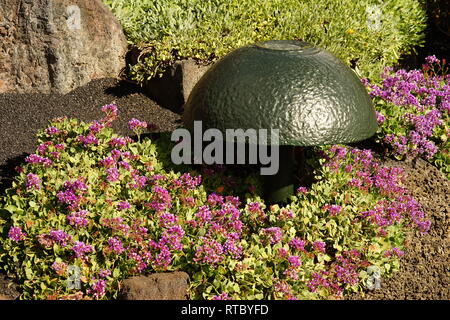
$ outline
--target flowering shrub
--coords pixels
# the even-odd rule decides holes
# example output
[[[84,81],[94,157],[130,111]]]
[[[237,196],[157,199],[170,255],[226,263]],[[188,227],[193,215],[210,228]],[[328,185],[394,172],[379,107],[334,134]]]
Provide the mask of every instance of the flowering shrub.
[[[261,187],[256,170],[241,180],[224,166],[202,168],[203,176],[194,170],[180,172],[170,163],[162,163],[172,146],[163,140],[153,141],[146,138],[137,142],[113,133],[110,124],[118,113],[114,105],[103,107],[106,117],[88,124],[72,119],[61,118],[53,120],[49,128],[39,131],[37,154],[29,156],[20,173],[0,204],[0,267],[17,278],[25,299],[109,299],[117,297],[120,281],[133,274],[179,270],[190,274],[190,299],[269,299],[340,298],[345,292],[362,290],[368,277],[366,267],[377,265],[383,275],[390,275],[398,266],[404,228],[411,225],[426,233],[429,227],[419,204],[403,189],[401,169],[381,167],[370,151],[336,146],[319,150],[314,172],[318,180],[309,190],[301,186],[286,207],[275,205],[267,207],[257,194]],[[75,265],[79,269],[80,289],[67,286],[69,272]],[[145,124],[133,118],[129,125],[138,130],[145,128]],[[235,190],[235,196],[227,195],[229,190]]]
[[[441,61],[434,56],[428,56],[421,70],[413,70],[409,71],[401,70],[394,73],[391,68],[387,68],[382,75],[383,82],[379,85],[371,84],[364,78],[363,83],[369,88],[370,94],[373,98],[378,112],[378,120],[380,128],[377,134],[378,141],[385,145],[391,154],[399,159],[421,157],[428,159],[450,178],[450,77],[447,73],[448,65],[445,60]]]

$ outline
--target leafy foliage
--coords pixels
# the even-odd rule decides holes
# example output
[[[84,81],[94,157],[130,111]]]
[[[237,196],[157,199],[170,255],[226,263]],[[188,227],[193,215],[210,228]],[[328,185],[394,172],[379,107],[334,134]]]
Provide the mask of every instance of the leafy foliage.
[[[373,98],[376,108],[379,112],[378,117],[380,125],[377,135],[377,141],[387,147],[387,152],[400,160],[407,158],[422,157],[435,164],[449,179],[450,177],[450,88],[448,70],[448,65],[445,60],[441,61],[434,56],[428,56],[421,70],[414,70],[408,71],[402,69],[394,72],[392,68],[387,68],[383,74],[381,84],[369,84],[368,79],[363,79]]]
[[[6,193],[0,205],[0,266],[20,282],[23,299],[104,299],[117,297],[120,281],[133,274],[178,270],[186,271],[190,277],[190,298],[195,299],[249,299],[340,298],[342,293],[363,290],[368,279],[367,266],[379,266],[382,275],[387,276],[397,269],[405,228],[414,225],[425,233],[429,226],[419,205],[402,186],[401,169],[381,167],[370,151],[336,146],[316,150],[310,162],[318,181],[308,190],[300,187],[287,206],[267,206],[258,196],[261,184],[256,170],[237,174],[225,167],[188,168],[184,173],[170,162],[162,163],[174,144],[166,139],[151,140],[140,135],[148,125],[133,118],[128,125],[138,133],[137,141],[115,135],[109,126],[118,114],[114,104],[102,107],[106,117],[88,124],[73,119],[61,118],[53,120],[49,127],[38,131],[38,150],[27,158],[12,186]],[[68,288],[67,280],[71,266],[79,267],[81,288]],[[230,189],[235,196],[226,195]]]
[[[162,72],[177,59],[193,58],[204,63],[212,62],[241,46],[263,40],[284,39],[303,40],[327,49],[339,57],[363,76],[377,77],[383,66],[395,63],[401,54],[407,54],[423,42],[423,31],[425,27],[425,14],[420,1],[414,0],[391,0],[381,1],[371,0],[357,1],[345,0],[341,1],[331,0],[320,1],[310,0],[270,0],[264,1],[244,0],[217,0],[211,1],[188,0],[104,0],[121,22],[130,43],[139,48],[141,53],[137,63],[131,67],[131,77],[141,83]]]

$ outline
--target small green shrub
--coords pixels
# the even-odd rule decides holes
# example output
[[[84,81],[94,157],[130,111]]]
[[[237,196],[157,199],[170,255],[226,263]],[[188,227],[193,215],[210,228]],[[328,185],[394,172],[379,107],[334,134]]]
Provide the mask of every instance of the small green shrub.
[[[383,65],[393,65],[401,54],[407,54],[423,42],[423,31],[425,27],[425,14],[419,0],[388,0],[382,1],[368,0],[360,1],[344,0],[340,1],[332,0],[319,1],[311,0],[269,0],[265,1],[243,0],[216,0],[212,1],[190,0],[104,0],[121,22],[130,43],[142,50],[139,62],[131,67],[131,77],[140,83],[162,72],[177,59],[192,58],[204,62],[214,61],[236,48],[253,42],[275,39],[299,39],[313,43],[329,50],[355,69],[362,76],[377,77]]]
[[[257,195],[261,185],[257,170],[236,174],[225,167],[202,167],[202,177],[195,167],[182,174],[171,162],[162,163],[174,145],[166,139],[152,140],[140,137],[139,132],[146,124],[134,119],[128,125],[138,133],[138,142],[114,134],[109,126],[117,114],[115,105],[102,107],[107,114],[104,119],[87,124],[73,119],[54,119],[48,128],[38,131],[38,150],[27,158],[12,186],[0,202],[0,268],[16,278],[20,285],[23,299],[111,299],[117,297],[120,281],[134,274],[180,269],[190,275],[190,299],[250,299],[339,298],[345,293],[363,290],[370,279],[366,268],[374,264],[385,277],[398,269],[405,228],[414,224],[424,233],[430,228],[419,205],[402,186],[401,170],[397,168],[383,168],[373,157],[371,151],[335,146],[319,149],[310,162],[318,181],[308,190],[300,187],[287,206],[266,206]],[[69,270],[79,269],[80,288],[68,287]]]

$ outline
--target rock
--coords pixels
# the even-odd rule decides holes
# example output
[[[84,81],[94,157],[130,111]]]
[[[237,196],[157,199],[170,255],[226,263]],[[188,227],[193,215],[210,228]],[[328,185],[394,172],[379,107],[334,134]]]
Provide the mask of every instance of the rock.
[[[60,93],[64,94],[97,78],[116,77],[125,66],[125,56],[127,48],[127,42],[118,21],[105,5],[99,0],[0,0],[0,93],[6,92],[29,93]]]
[[[168,273],[155,273],[148,276],[136,276],[124,280],[122,289],[119,295],[119,299],[126,300],[186,300],[188,296],[188,285],[187,281],[189,277],[185,272],[170,272]]]
[[[0,274],[0,300],[13,300],[18,298],[20,294],[18,291],[18,288],[16,284],[9,278],[5,275],[1,273]]]
[[[155,77],[151,79],[144,84],[144,89],[147,94],[154,99],[157,103],[166,108],[176,112],[181,112],[183,106],[187,100],[191,91],[198,81],[208,69],[208,65],[199,64],[193,59],[188,59],[175,62],[173,66],[168,69],[161,77]]]

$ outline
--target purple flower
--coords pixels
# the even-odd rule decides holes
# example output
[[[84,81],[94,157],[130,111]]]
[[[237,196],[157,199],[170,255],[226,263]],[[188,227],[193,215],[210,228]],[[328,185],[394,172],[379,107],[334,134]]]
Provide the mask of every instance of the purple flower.
[[[356,272],[355,267],[351,265],[348,265],[342,266],[339,265],[335,267],[335,273],[338,280],[340,282],[345,284],[354,285],[359,281],[358,273]]]
[[[86,219],[88,212],[85,210],[82,210],[75,212],[68,215],[66,218],[70,225],[71,225],[77,228],[80,227],[84,227],[88,224],[88,220]]]
[[[306,252],[305,248],[303,247],[306,245],[306,241],[295,237],[296,238],[291,239],[288,244],[290,245],[288,246],[296,250]]]
[[[195,255],[193,259],[194,262],[207,263],[205,264],[215,265],[221,262],[224,257],[222,256],[223,252],[223,248],[221,244],[215,240],[206,238],[204,237],[200,237],[200,240],[202,240],[203,244],[197,247]]]
[[[120,167],[128,171],[129,169],[130,171],[130,166],[128,162],[124,161],[121,161],[118,163]]]
[[[224,201],[224,200],[223,196],[219,195],[216,194],[216,193],[212,193],[208,195],[208,200],[207,200],[209,205],[213,206],[218,205],[222,205]]]
[[[280,258],[285,258],[288,254],[287,250],[284,248],[278,248],[278,250],[277,251]]]
[[[35,189],[36,190],[40,190],[41,188],[41,182],[40,178],[36,175],[31,173],[30,172],[27,176],[25,185],[27,190]]]
[[[171,197],[166,189],[163,188],[159,186],[153,186],[152,189],[152,199],[154,200],[149,203],[146,203],[145,206],[153,209],[157,211],[161,211],[167,209],[171,207]]]
[[[285,282],[277,281],[278,282],[274,282],[273,287],[275,292],[280,293],[288,294],[290,293],[290,289],[289,284]]]
[[[115,159],[111,157],[106,157],[106,158],[99,161],[99,165],[103,167],[107,167],[105,168],[112,167],[115,163]]]
[[[306,187],[300,187],[298,188],[297,188],[296,192],[299,194],[307,194],[308,191]]]
[[[425,59],[426,63],[431,65],[432,64],[439,64],[440,62],[440,60],[434,55],[430,56],[427,56]]]
[[[88,291],[89,294],[93,294],[95,298],[99,299],[103,297],[105,293],[106,285],[106,281],[102,279],[98,280],[95,279],[95,278],[92,280],[96,280],[92,285]]]
[[[49,146],[53,145],[53,142],[49,141],[48,141],[46,142],[45,142],[39,145],[37,149],[37,153],[42,154],[40,155],[44,155],[46,151]]]
[[[105,113],[109,113],[117,115],[118,108],[117,107],[115,104],[110,104],[108,105],[102,106],[101,111]]]
[[[61,203],[69,205],[68,208],[72,210],[77,209],[82,196],[86,192],[87,188],[82,179],[81,177],[76,180],[72,182],[66,180],[62,186],[62,191],[59,191],[56,196]]]
[[[108,243],[108,247],[109,249],[117,254],[121,254],[124,250],[122,243],[117,237],[112,237],[114,238],[109,238],[107,242]]]
[[[130,183],[130,187],[136,189],[141,189],[145,187],[147,181],[147,177],[145,176],[141,176],[134,173],[132,173],[132,177],[134,181],[134,183]]]
[[[58,275],[62,275],[66,272],[67,268],[68,265],[66,263],[62,262],[57,262],[55,261],[51,266],[51,267]]]
[[[131,207],[131,205],[126,201],[122,201],[118,203],[116,208],[118,208],[116,209],[120,211],[123,210],[130,209]]]
[[[236,245],[236,244],[235,240],[229,239],[227,239],[223,245],[224,254],[225,253],[226,253],[230,255],[233,259],[240,259],[240,256],[241,258],[243,248],[240,246]]]
[[[212,219],[211,211],[210,211],[208,206],[202,206],[198,208],[198,212],[195,215],[196,218],[200,220],[201,223],[209,223]]]
[[[170,264],[172,260],[170,251],[168,247],[164,245],[160,246],[160,251],[156,256],[156,257],[153,261],[153,267],[159,269],[165,270]]]
[[[61,230],[52,230],[48,235],[49,238],[60,245],[62,247],[66,247],[67,245],[67,240],[68,242],[71,238],[68,234]]]
[[[110,126],[111,122],[115,120],[117,116],[118,112],[118,110],[117,106],[113,104],[109,104],[102,107],[101,110],[107,115],[102,119],[99,121],[106,124],[106,125]]]
[[[77,241],[76,241],[72,247],[71,246],[71,250],[76,254],[74,255],[78,258],[83,258],[85,253],[88,253],[93,251],[93,250],[92,246],[84,244],[83,242]]]
[[[111,182],[115,182],[119,180],[120,175],[118,169],[116,167],[113,167],[106,169],[107,178],[106,176],[107,181]]]
[[[98,140],[97,139],[94,135],[94,134],[91,133],[86,136],[81,135],[77,136],[77,138],[76,140],[84,144],[85,146],[93,144],[98,144]]]
[[[261,204],[258,202],[251,202],[247,204],[246,211],[247,211],[251,213],[261,213],[262,211]]]
[[[212,296],[211,300],[231,300],[227,293],[223,292],[221,294]]]
[[[145,121],[141,121],[135,118],[132,118],[132,119],[128,121],[128,128],[133,131],[138,131],[143,128],[147,128],[147,124]]]
[[[184,186],[188,189],[193,189],[198,186],[201,182],[201,176],[199,176],[191,177],[189,173],[185,173],[181,175],[180,178],[174,181],[175,184],[180,186]]]
[[[19,227],[17,227],[11,226],[8,233],[8,237],[12,240],[16,242],[23,240],[26,236],[27,234],[22,232],[21,228]]]
[[[97,133],[102,130],[105,126],[105,125],[101,123],[96,120],[92,122],[89,127],[89,131],[94,134]]]
[[[176,216],[168,212],[163,212],[159,214],[159,225],[164,228],[172,227],[177,221]]]
[[[342,208],[341,206],[337,205],[327,205],[326,208],[327,211],[329,212],[330,216],[334,216],[338,213],[341,212]]]
[[[394,255],[398,257],[400,257],[404,255],[404,252],[402,250],[398,250],[400,249],[393,247],[395,248],[389,249],[391,250],[386,250],[383,254],[383,256],[388,257]]]
[[[112,158],[115,160],[119,160],[117,159],[122,156],[120,155],[122,154],[120,150],[116,149],[112,149],[110,153]]]
[[[133,141],[131,138],[127,137],[120,137],[116,138],[111,138],[109,142],[108,142],[111,147],[118,148],[125,146],[128,142],[129,143]]]
[[[376,119],[378,124],[382,124],[385,120],[385,118],[380,112],[376,111]]]
[[[369,80],[366,78],[361,78],[360,80],[362,84],[366,87],[370,86],[369,85]]]
[[[321,241],[316,241],[312,243],[312,247],[315,252],[325,253],[325,243]]]
[[[44,132],[46,133],[44,134],[50,135],[54,135],[58,133],[59,133],[59,131],[56,127],[52,126],[47,128],[46,128]]]
[[[295,268],[300,267],[301,264],[300,259],[298,256],[290,256],[289,255],[288,260],[290,267],[291,267]]]
[[[277,227],[271,227],[269,228],[261,229],[262,232],[266,237],[270,244],[275,244],[281,241],[282,236],[283,234],[281,228]]]
[[[172,248],[176,250],[182,250],[182,246],[181,241],[184,235],[185,234],[183,229],[178,225],[173,225],[175,226],[168,227],[163,233],[161,237],[161,243],[165,245],[168,244]]]
[[[313,273],[310,280],[308,281],[307,286],[311,292],[316,292],[319,287],[323,287],[326,288],[330,287],[330,283],[328,281],[325,277],[327,274],[327,272],[322,270],[323,271]]]
[[[45,167],[50,167],[53,163],[54,162],[49,159],[44,157],[40,157],[40,156],[35,154],[31,154],[25,158],[25,162],[33,164],[41,164]]]
[[[110,276],[111,276],[111,271],[107,269],[100,269],[99,272],[99,276],[102,278],[106,278]]]

